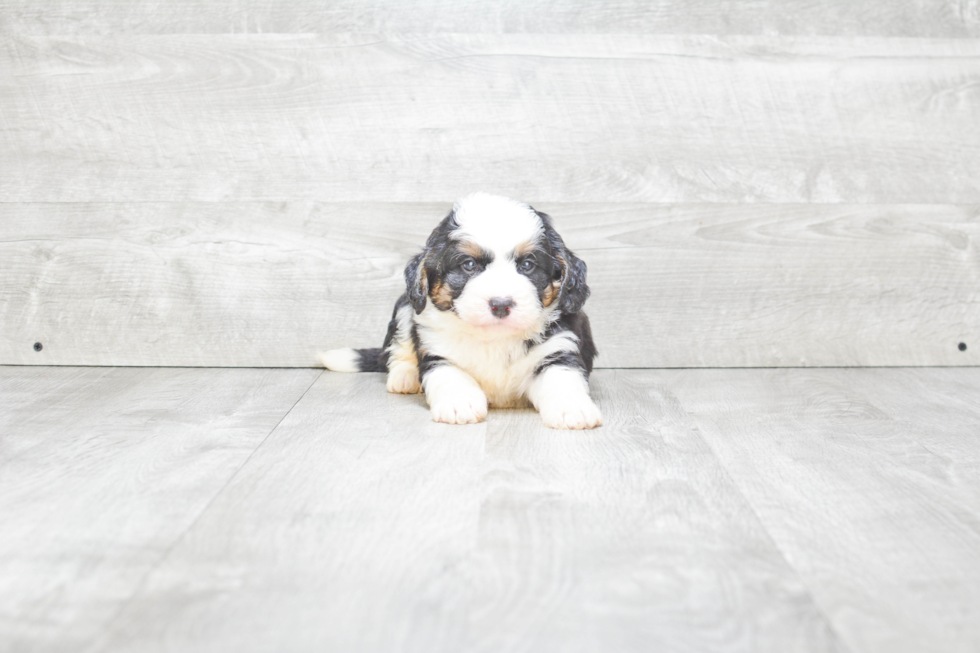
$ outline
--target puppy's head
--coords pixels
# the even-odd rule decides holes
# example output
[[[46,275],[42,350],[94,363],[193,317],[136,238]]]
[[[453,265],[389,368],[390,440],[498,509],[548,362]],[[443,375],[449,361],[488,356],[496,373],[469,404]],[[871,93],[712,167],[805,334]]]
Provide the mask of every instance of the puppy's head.
[[[568,250],[547,216],[520,202],[484,193],[475,193],[456,202],[452,211],[432,232],[422,253],[412,259],[405,271],[408,295],[415,311],[421,313],[429,301],[439,311],[451,311],[469,325],[502,334],[522,332],[541,324],[546,314],[573,313],[581,309],[589,294],[586,278],[587,266]]]

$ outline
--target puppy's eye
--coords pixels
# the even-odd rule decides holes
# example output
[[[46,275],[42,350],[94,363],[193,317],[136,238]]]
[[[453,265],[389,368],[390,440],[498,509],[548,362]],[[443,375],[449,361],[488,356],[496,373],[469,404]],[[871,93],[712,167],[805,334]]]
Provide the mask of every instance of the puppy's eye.
[[[519,264],[519,268],[521,271],[526,273],[534,270],[536,266],[533,260],[529,259],[525,259]]]
[[[462,269],[467,272],[471,272],[475,270],[476,266],[476,262],[472,259],[468,259],[461,264]]]

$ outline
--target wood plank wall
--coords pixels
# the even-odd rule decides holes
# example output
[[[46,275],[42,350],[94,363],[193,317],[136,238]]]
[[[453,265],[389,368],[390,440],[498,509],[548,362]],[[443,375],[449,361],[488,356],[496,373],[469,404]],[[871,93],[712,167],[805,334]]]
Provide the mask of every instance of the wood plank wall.
[[[391,305],[401,290],[401,269],[456,197],[481,188],[523,199],[552,214],[570,246],[589,263],[593,296],[588,305],[604,367],[855,365],[977,365],[980,356],[980,2],[944,1],[543,2],[348,2],[0,0],[0,364],[309,366],[318,347],[380,345]]]

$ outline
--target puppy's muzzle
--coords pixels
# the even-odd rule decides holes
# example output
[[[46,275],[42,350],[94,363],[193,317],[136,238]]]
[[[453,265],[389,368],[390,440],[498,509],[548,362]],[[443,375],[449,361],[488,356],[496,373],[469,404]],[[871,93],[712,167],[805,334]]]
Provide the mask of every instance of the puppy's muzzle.
[[[491,311],[495,317],[502,319],[508,316],[511,309],[515,304],[514,299],[507,297],[509,298],[492,298],[489,300],[489,304]]]

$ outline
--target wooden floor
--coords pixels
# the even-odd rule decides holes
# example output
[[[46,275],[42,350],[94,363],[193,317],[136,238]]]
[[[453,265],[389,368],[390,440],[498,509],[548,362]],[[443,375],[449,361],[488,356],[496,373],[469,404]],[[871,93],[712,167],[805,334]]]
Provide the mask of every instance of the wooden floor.
[[[380,375],[343,375],[305,369],[60,368],[0,366],[0,650],[6,651],[830,651],[977,651],[980,643],[980,368],[665,370],[598,370],[592,383],[607,425],[591,433],[546,431],[531,411],[493,411],[481,425],[458,427],[430,423],[422,398],[387,395]]]

